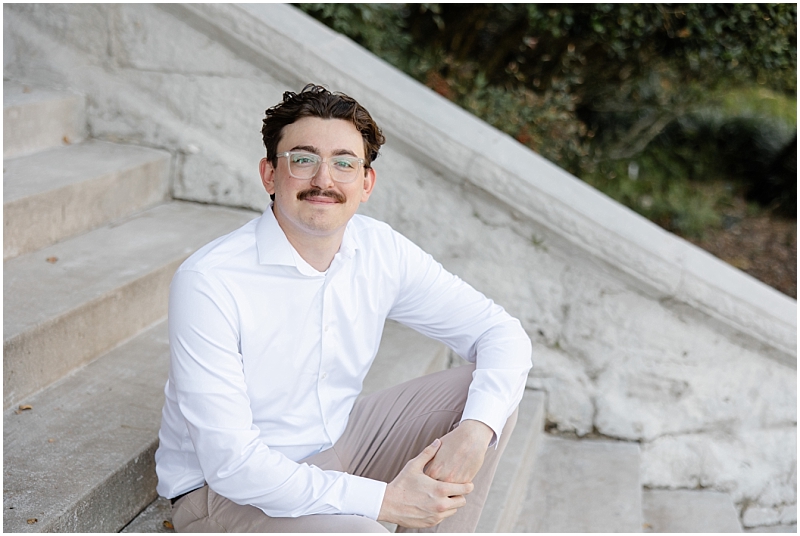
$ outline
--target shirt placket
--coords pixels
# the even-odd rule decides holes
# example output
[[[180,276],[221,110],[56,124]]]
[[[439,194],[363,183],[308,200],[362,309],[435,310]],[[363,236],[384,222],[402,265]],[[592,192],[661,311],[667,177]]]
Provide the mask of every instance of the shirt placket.
[[[333,283],[336,271],[333,264],[327,272],[322,294],[322,308],[320,361],[317,382],[317,391],[323,423],[328,439],[332,443],[331,427],[334,416],[333,399],[333,390],[331,384],[331,368],[335,363],[336,352],[338,347],[337,320],[333,312],[334,308],[333,299]]]

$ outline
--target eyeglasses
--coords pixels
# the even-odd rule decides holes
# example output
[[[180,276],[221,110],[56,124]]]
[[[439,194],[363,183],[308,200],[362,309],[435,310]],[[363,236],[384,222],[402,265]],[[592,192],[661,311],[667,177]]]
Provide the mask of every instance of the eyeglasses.
[[[292,177],[302,180],[309,180],[316,176],[323,162],[327,163],[330,174],[334,181],[342,183],[349,183],[355,180],[361,167],[364,163],[364,159],[345,155],[333,156],[326,160],[317,155],[312,153],[290,151],[276,154],[276,158],[287,157],[289,173]]]

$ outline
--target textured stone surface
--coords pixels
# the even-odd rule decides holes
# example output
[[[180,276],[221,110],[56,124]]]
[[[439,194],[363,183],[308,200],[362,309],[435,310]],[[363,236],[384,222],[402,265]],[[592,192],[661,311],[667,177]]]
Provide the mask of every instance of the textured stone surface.
[[[133,520],[119,532],[126,533],[174,533],[175,531],[171,524],[171,505],[170,500],[160,497],[154,501]]]
[[[188,255],[211,240],[233,230],[256,216],[254,212],[218,207],[208,207],[187,203],[174,202],[150,209],[125,221],[109,225],[4,263],[4,409],[16,403],[115,346],[166,315],[169,283],[175,270]]]
[[[642,497],[644,532],[666,533],[733,533],[742,532],[742,528],[730,497],[725,493],[687,490],[645,490]]]
[[[796,523],[789,525],[778,525],[760,526],[752,528],[748,528],[743,532],[754,533],[797,533],[797,527]]]
[[[3,191],[3,249],[4,259],[27,253],[162,202],[166,199],[169,168],[169,153],[150,149],[91,141],[82,144],[47,150],[25,157],[4,160]]]
[[[535,365],[529,376],[527,387],[541,390],[547,393],[546,402],[546,419],[555,424],[559,431],[574,432],[583,437],[593,429],[595,387],[580,364],[563,352],[539,344],[534,346],[533,351]]]
[[[504,533],[511,532],[518,518],[529,484],[529,475],[544,435],[544,414],[545,396],[541,392],[526,390],[520,403],[517,423],[514,431],[498,464],[492,485],[475,532],[484,533]]]
[[[4,47],[4,65],[25,65],[17,77],[43,85],[83,87],[88,99],[87,110],[89,126],[94,137],[168,149],[177,163],[171,185],[174,195],[183,199],[263,210],[269,200],[258,178],[258,162],[264,152],[259,133],[264,109],[280,99],[285,86],[209,37],[187,25],[178,23],[174,16],[150,4],[132,10],[120,4],[102,6],[78,5],[65,9],[57,5],[21,5],[16,12],[40,26],[46,32],[30,41],[36,30],[20,19],[4,22],[9,32],[17,35],[16,46]],[[21,51],[29,51],[40,47],[48,51],[37,58],[48,66],[41,70],[17,58]],[[67,78],[50,75],[52,70],[65,72]],[[111,64],[114,74],[110,77],[105,71]]]
[[[86,135],[86,118],[84,112],[84,100],[81,96],[64,92],[51,91],[28,85],[4,80],[3,87],[4,115],[3,158],[7,159],[38,151],[81,141]]]
[[[789,425],[784,427],[749,431],[727,431],[723,428],[717,431],[663,437],[642,446],[642,484],[652,487],[656,485],[673,488],[712,488],[729,493],[741,511],[743,526],[751,526],[796,523],[796,427]]]
[[[32,409],[23,411],[9,410],[4,413],[3,488],[3,532],[116,532],[155,498],[154,455],[169,359],[166,323],[162,322],[133,340],[41,393],[26,400]]]
[[[634,444],[600,441],[572,441],[547,436],[542,443],[536,460],[526,496],[513,532],[642,532],[642,518],[641,485],[639,479],[639,447]]]
[[[743,522],[746,527],[754,527],[762,525],[766,525],[770,526],[775,525],[785,526],[797,523],[797,506],[795,502],[794,504],[785,504],[769,507],[755,505],[747,507],[744,512]]]
[[[282,91],[314,80],[351,94],[365,104],[383,127],[389,141],[377,163],[378,187],[362,212],[385,220],[430,252],[446,266],[520,318],[537,347],[530,385],[548,392],[547,418],[562,431],[591,432],[642,442],[644,454],[642,470],[653,487],[693,487],[699,473],[708,487],[733,494],[739,509],[752,509],[749,519],[776,524],[796,502],[794,479],[796,416],[796,303],[644,220],[464,112],[288,6],[176,5],[156,7],[120,5],[4,6],[4,63],[7,76],[74,88],[87,95],[91,132],[111,140],[128,140],[170,151],[175,163],[171,186],[178,197],[261,209],[268,200],[259,185],[256,166],[263,151],[258,134],[263,110],[279,100]],[[759,442],[729,441],[732,436],[775,438]],[[668,441],[694,447],[665,448]]]

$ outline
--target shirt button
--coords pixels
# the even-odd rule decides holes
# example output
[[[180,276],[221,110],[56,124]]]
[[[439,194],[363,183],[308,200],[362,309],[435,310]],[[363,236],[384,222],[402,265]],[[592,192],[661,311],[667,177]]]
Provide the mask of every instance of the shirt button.
[[[321,375],[321,379],[324,380],[327,378],[327,373],[325,372],[324,371]]]
[[[327,326],[324,326],[324,331],[327,332],[329,331],[329,326],[325,325]]]

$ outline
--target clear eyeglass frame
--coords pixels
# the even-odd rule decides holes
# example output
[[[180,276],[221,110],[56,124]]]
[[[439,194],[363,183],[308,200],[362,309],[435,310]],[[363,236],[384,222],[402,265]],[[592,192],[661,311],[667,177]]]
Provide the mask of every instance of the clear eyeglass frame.
[[[332,179],[337,182],[342,183],[350,183],[356,180],[358,173],[364,165],[364,159],[346,155],[339,155],[324,159],[315,154],[302,151],[288,151],[276,154],[276,158],[286,157],[289,173],[293,178],[301,180],[309,180],[316,176],[323,162],[327,164]],[[298,157],[307,159],[309,161],[304,164],[296,160]],[[337,162],[339,164],[346,164],[347,167],[336,167]]]

